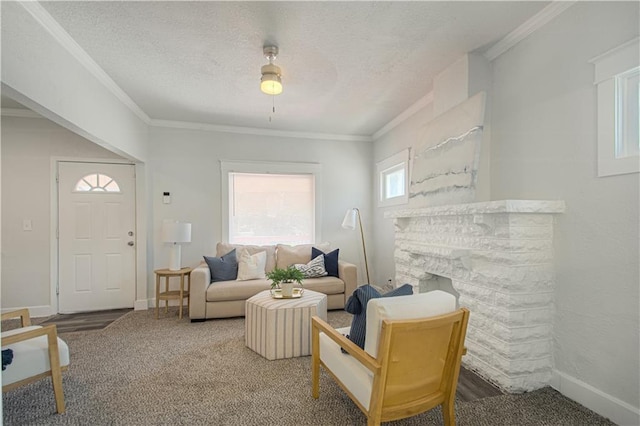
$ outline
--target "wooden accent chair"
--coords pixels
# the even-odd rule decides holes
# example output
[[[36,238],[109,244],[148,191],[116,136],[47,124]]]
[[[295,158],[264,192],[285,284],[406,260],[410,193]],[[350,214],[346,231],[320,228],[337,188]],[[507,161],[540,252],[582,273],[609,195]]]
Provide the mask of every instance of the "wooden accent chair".
[[[381,423],[413,416],[441,405],[445,425],[455,425],[454,401],[462,356],[465,352],[464,341],[470,312],[464,308],[455,310],[455,297],[449,294],[438,290],[423,294],[375,299],[368,302],[365,349],[359,347],[342,335],[349,329],[336,330],[316,316],[312,321],[312,397],[319,398],[319,366],[323,366],[368,418],[368,425],[377,425]],[[342,347],[348,354],[341,352]]]
[[[20,317],[21,321],[21,328],[5,331],[1,333],[2,350],[9,349],[13,350],[13,360],[2,372],[2,391],[6,392],[15,388],[51,375],[52,380],[57,412],[61,414],[65,412],[65,406],[62,382],[62,372],[67,370],[69,363],[69,350],[67,344],[61,339],[57,337],[56,325],[40,326],[32,326],[28,309],[15,310],[1,315],[2,320]]]

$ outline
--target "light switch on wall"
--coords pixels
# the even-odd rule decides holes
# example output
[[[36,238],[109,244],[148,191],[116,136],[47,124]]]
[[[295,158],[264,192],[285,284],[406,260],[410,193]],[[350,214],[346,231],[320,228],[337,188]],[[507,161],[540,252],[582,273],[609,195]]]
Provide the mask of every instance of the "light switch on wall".
[[[170,204],[171,202],[170,192],[163,192],[163,203],[166,204]]]
[[[29,219],[24,219],[23,222],[23,231],[32,231],[32,221]]]

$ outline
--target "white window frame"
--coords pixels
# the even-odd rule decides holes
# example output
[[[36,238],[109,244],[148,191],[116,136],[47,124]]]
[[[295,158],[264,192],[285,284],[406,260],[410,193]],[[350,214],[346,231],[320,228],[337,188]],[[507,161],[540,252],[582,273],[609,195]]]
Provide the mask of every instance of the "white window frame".
[[[315,194],[314,242],[322,241],[321,229],[322,219],[322,164],[313,163],[273,162],[245,161],[221,160],[221,214],[222,222],[221,226],[222,236],[221,242],[229,242],[229,221],[230,215],[229,192],[229,173],[283,174],[314,174]]]
[[[598,162],[597,166],[599,178],[601,177],[640,172],[640,155],[623,156],[618,154],[627,150],[618,144],[625,143],[617,139],[619,125],[617,117],[627,115],[615,110],[621,107],[619,102],[620,96],[616,89],[619,84],[619,77],[640,65],[639,55],[640,43],[640,38],[635,38],[589,61],[595,65],[595,74],[594,83],[597,87],[597,116]]]
[[[396,205],[407,204],[409,199],[409,184],[410,180],[409,165],[410,149],[408,148],[388,158],[377,163],[376,166],[378,202],[379,207],[395,206]],[[391,173],[395,172],[400,169],[404,169],[404,177],[405,183],[404,187],[405,191],[403,195],[390,198],[386,198],[386,176]]]

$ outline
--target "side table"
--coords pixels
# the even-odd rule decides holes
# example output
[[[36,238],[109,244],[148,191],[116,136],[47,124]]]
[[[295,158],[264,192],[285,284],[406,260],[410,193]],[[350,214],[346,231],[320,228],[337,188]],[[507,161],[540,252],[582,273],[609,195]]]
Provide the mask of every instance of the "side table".
[[[193,268],[186,267],[179,270],[161,269],[154,270],[156,277],[156,319],[158,319],[159,305],[159,300],[165,300],[165,312],[168,312],[168,300],[173,299],[179,299],[179,319],[182,319],[183,315],[183,301],[186,296],[187,298],[187,306],[189,306],[190,298],[189,294],[190,286],[190,274]],[[169,290],[169,282],[171,277],[180,277],[180,290]],[[165,287],[164,292],[160,292],[160,283],[161,277],[165,277]],[[187,277],[188,285],[187,291],[185,289],[185,277]]]

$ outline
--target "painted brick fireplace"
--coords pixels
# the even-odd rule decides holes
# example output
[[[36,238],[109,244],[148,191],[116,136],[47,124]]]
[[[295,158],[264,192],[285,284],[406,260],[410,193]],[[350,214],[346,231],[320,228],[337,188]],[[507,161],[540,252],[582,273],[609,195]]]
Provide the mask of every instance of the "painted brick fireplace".
[[[395,219],[395,259],[397,284],[410,283],[416,292],[429,290],[450,278],[460,306],[468,307],[471,313],[466,342],[468,353],[463,359],[464,365],[505,390],[514,393],[532,390],[548,385],[551,379],[553,363],[553,330],[555,277],[553,259],[553,239],[554,215],[564,211],[564,201],[504,200],[391,211],[384,216]]]

